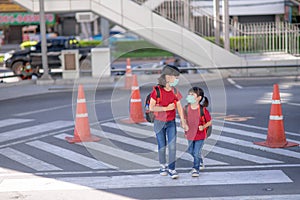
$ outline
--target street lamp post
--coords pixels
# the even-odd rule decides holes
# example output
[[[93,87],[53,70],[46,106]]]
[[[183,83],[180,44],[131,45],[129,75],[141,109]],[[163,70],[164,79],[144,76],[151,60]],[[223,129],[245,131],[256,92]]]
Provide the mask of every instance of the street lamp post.
[[[41,44],[42,58],[43,74],[41,78],[43,80],[52,80],[51,76],[49,74],[48,62],[47,53],[46,33],[46,24],[45,19],[44,4],[44,0],[39,0],[39,4],[40,12],[39,10],[40,20],[40,32]]]

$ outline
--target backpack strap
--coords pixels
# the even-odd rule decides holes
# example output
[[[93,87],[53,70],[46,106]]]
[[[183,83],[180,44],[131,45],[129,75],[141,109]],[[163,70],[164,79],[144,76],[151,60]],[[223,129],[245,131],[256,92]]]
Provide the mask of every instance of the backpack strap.
[[[205,116],[204,109],[202,105],[200,103],[200,117],[203,117],[205,124],[207,122]]]
[[[159,86],[156,86],[154,87],[156,91],[156,98],[157,96],[156,104],[159,104],[160,103],[161,95]]]
[[[176,87],[172,87],[173,89],[173,93],[177,96],[178,91]]]
[[[184,107],[184,114],[187,119],[188,113],[188,105],[187,103]]]

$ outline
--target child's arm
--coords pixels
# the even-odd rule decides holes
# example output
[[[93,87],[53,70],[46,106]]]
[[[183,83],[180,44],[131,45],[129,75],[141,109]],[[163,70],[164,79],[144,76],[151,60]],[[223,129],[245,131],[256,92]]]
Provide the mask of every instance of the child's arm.
[[[175,108],[175,107],[174,103],[172,103],[165,107],[164,106],[160,106],[156,105],[156,99],[155,101],[152,97],[150,100],[149,109],[150,111],[157,112],[161,112],[165,111],[174,110]]]
[[[178,112],[179,115],[181,120],[181,124],[182,128],[186,131],[188,130],[188,125],[187,125],[183,110],[182,106],[179,100],[178,102],[177,100],[176,104]]]
[[[203,125],[200,125],[199,128],[200,131],[202,131],[213,124],[212,123],[211,121],[208,122]]]

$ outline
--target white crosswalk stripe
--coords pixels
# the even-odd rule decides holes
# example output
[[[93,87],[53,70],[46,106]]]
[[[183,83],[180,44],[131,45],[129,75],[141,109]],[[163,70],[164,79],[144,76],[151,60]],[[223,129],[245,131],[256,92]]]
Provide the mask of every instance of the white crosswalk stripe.
[[[63,144],[51,144],[35,139],[25,144],[29,147],[41,150],[45,153],[51,154],[61,159],[65,159],[74,162],[79,166],[83,166],[94,170],[101,169],[127,169],[122,167],[122,162],[127,161],[136,164],[137,169],[141,168],[137,166],[143,166],[147,169],[157,169],[158,165],[157,156],[157,145],[144,139],[149,137],[154,141],[155,135],[152,129],[153,124],[148,123],[138,124],[121,124],[110,122],[105,122],[100,125],[108,129],[110,131],[100,131],[95,129],[91,129],[91,133],[103,139],[100,142],[76,143],[101,154],[111,155],[112,159],[104,162],[91,157],[86,156],[68,149]],[[209,149],[214,153],[235,159],[227,162],[220,160],[218,156],[214,155],[209,158],[204,158],[205,165],[222,166],[229,166],[233,160],[235,162],[246,161],[259,164],[279,164],[284,163],[282,160],[283,156],[300,159],[300,153],[296,151],[292,151],[287,149],[275,149],[256,145],[248,139],[238,139],[227,136],[222,136],[211,135],[210,140],[219,140],[223,143],[228,144],[233,147],[243,147],[253,149],[254,152],[245,152],[236,150],[230,147],[222,147],[217,145],[213,146],[205,143],[204,150]],[[37,156],[32,156],[14,149],[10,147],[0,148],[0,155],[8,158],[12,160],[39,172],[48,171],[62,171],[61,167],[54,166],[43,159],[39,160]],[[23,137],[45,132],[50,132],[56,129],[63,128],[73,125],[72,121],[54,121],[37,125],[25,127],[0,133],[0,141],[9,141],[13,139],[20,139]],[[246,131],[234,128],[222,127],[215,125],[213,129],[241,136],[252,137],[254,140],[261,139],[265,140],[265,135],[258,132],[254,132]],[[177,138],[177,143],[182,146],[177,151],[177,156],[184,160],[191,162],[192,158],[187,152],[180,150],[188,148],[186,139],[182,137],[183,133],[183,129],[177,128],[180,134]],[[13,119],[0,120],[0,126],[2,127],[34,121],[31,119]],[[113,144],[108,140],[116,141],[125,145],[129,145],[134,148],[147,150],[147,153],[136,153],[125,150]],[[72,136],[61,132],[53,137],[63,140],[65,140],[65,136]],[[128,137],[117,133],[120,130],[130,135]],[[256,152],[264,152],[264,156],[260,155],[256,155]],[[288,141],[300,142],[296,140],[290,140]],[[260,132],[265,131],[261,128]],[[277,155],[282,157],[273,157]],[[255,127],[247,127],[249,129]]]
[[[209,145],[206,145],[202,148],[205,150],[212,149],[212,153],[213,152],[240,159],[256,163],[264,164],[267,163],[281,163],[283,162],[279,161],[272,159],[265,158],[260,156],[256,156],[241,152],[228,149],[215,146],[213,148]],[[110,127],[118,127],[123,130],[128,131],[133,131],[137,134],[141,134],[145,136],[153,135],[153,132],[152,134],[148,134],[146,130],[141,131],[136,128],[121,124],[115,124],[108,122],[104,124],[102,124],[102,125]],[[184,145],[188,144],[187,143],[186,139],[185,139],[178,137],[177,139],[177,143]]]
[[[29,179],[19,178],[12,178],[3,180],[0,184],[0,192],[27,191],[35,191],[42,190],[46,191],[51,190],[81,190],[89,188],[97,189],[140,188],[163,187],[193,186],[204,185],[221,185],[244,184],[261,184],[284,183],[291,183],[292,181],[282,170],[259,170],[257,171],[242,171],[220,172],[202,172],[199,178],[192,178],[190,174],[182,173],[180,174],[180,178],[175,181],[170,181],[170,179],[159,175],[160,174],[147,174],[131,175],[111,176],[75,177],[65,177],[53,179],[38,177],[33,177]]]
[[[145,128],[142,129],[125,125],[121,124],[111,123],[112,122],[107,122],[100,125],[105,126],[112,128],[119,128],[119,129],[128,131],[146,137],[155,137],[155,135],[153,131],[146,130]],[[222,162],[207,158],[205,158],[205,161],[206,165],[228,165],[228,163],[226,163]],[[181,138],[177,138],[177,142],[181,144],[186,146],[187,145],[187,141]],[[180,152],[180,154],[178,154],[183,156],[183,159],[187,159],[190,160],[190,155],[187,155],[187,153]]]
[[[220,138],[219,139],[225,142],[245,147],[249,147],[255,149],[276,154],[285,156],[289,157],[293,157],[299,159],[300,159],[300,153],[299,153],[285,149],[281,149],[269,148],[253,144],[253,142],[250,142],[233,138],[228,137],[224,136],[220,136]],[[266,139],[265,136],[250,132],[237,129],[230,128],[224,127],[225,128],[215,126],[214,128],[219,129],[223,128],[222,129],[222,131],[232,133],[249,136],[252,137],[258,136],[258,137]],[[293,141],[297,143],[300,143],[299,141],[293,140],[287,140],[289,141]],[[218,135],[217,137],[212,135],[211,137],[214,139],[217,139]]]
[[[23,138],[23,137],[35,135],[43,132],[56,130],[62,128],[68,127],[73,125],[74,123],[70,121],[55,121],[53,122],[45,123],[33,126],[17,129],[10,131],[0,133],[0,142],[4,142],[9,141],[15,139]]]
[[[133,162],[146,167],[156,167],[158,166],[158,162],[154,160],[141,156],[137,154],[122,150],[118,148],[112,147],[111,147],[107,145],[96,143],[84,143],[84,145],[85,147],[108,154],[115,157],[128,160],[128,161]],[[64,139],[67,136],[71,136],[67,134],[61,134],[57,136],[56,137],[60,139]],[[79,143],[77,144],[82,145],[83,145],[83,144]]]
[[[14,125],[27,122],[34,121],[31,119],[21,119],[15,118],[11,118],[9,119],[1,120],[0,123],[0,128],[3,127],[7,126]]]
[[[111,167],[100,161],[91,158],[78,153],[72,152],[74,151],[69,150],[50,144],[40,141],[35,141],[26,143],[28,145],[39,149],[55,155],[79,164],[87,167],[93,169],[107,169]]]
[[[22,164],[37,171],[46,171],[59,170],[63,170],[53,165],[40,160],[35,158],[31,156],[11,148],[2,148],[4,149],[0,149],[0,154],[4,156]]]

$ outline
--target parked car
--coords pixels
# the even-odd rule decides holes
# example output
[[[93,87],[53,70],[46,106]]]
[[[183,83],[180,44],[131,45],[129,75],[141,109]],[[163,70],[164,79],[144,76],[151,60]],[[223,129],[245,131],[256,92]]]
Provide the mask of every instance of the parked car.
[[[87,63],[86,58],[90,57],[91,47],[80,47],[78,41],[73,37],[66,37],[58,36],[60,37],[47,38],[47,47],[48,63],[49,69],[56,68],[61,68],[61,60],[60,58],[62,50],[73,49],[79,49],[79,60],[80,64],[83,63]],[[6,53],[4,57],[4,67],[9,68],[13,70],[15,74],[20,74],[22,68],[25,62],[29,62],[33,68],[39,67],[40,69],[43,68],[42,63],[41,42],[38,42],[37,44],[23,50],[11,51]]]

